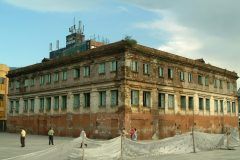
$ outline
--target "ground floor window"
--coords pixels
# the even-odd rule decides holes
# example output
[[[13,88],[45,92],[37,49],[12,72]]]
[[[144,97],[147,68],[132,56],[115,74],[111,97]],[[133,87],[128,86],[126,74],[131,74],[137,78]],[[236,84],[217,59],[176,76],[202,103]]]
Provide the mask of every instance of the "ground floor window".
[[[182,96],[180,97],[181,103],[181,108],[182,110],[186,110],[186,96]]]
[[[174,101],[174,95],[170,94],[168,96],[168,108],[173,109],[175,104]]]
[[[230,101],[227,101],[227,112],[230,113],[231,111],[231,106]]]
[[[118,90],[111,90],[111,106],[117,106],[118,104]]]
[[[58,110],[59,108],[59,96],[55,96],[54,99],[54,110]]]
[[[214,111],[217,112],[218,112],[218,100],[214,100]]]
[[[199,110],[203,110],[204,106],[203,105],[203,98],[199,98]]]
[[[30,101],[30,111],[33,112],[34,112],[34,109],[35,101],[36,100],[32,99]]]
[[[236,107],[235,102],[232,102],[232,113],[235,113],[236,111]]]
[[[206,102],[206,111],[210,111],[210,99],[207,98],[205,104]]]
[[[65,110],[67,109],[67,96],[62,96],[62,108],[60,109]]]
[[[44,111],[44,98],[40,98],[40,107],[39,111],[42,112]]]
[[[80,107],[80,94],[74,94],[74,97],[73,108],[76,109]]]
[[[143,91],[143,106],[146,107],[150,107],[151,105],[151,92],[147,91]]]
[[[23,111],[26,113],[28,110],[28,100],[24,100],[24,107]]]
[[[189,104],[189,110],[193,110],[194,106],[194,101],[193,97],[190,97],[188,98],[189,102],[188,106]]]
[[[223,107],[224,109],[223,104],[223,100],[220,100],[220,112],[223,112]]]
[[[136,106],[140,105],[139,104],[139,91],[137,90],[132,90],[131,93],[131,105]]]
[[[51,97],[48,97],[46,100],[46,110],[49,111],[51,110]]]
[[[100,91],[99,94],[99,106],[101,107],[105,107],[106,105],[106,91]]]
[[[161,108],[165,108],[165,94],[163,93],[158,93],[158,107]]]
[[[90,107],[90,93],[84,93],[84,107]]]

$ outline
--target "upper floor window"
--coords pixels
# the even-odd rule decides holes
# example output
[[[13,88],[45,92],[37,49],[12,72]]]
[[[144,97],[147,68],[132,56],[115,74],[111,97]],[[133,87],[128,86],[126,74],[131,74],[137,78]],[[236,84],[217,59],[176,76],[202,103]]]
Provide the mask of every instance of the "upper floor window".
[[[143,64],[143,74],[150,74],[150,65],[148,64]]]
[[[46,83],[49,84],[51,83],[51,74],[46,74]]]
[[[163,68],[162,67],[158,67],[159,77],[163,77],[164,76],[163,72]]]
[[[11,90],[12,89],[14,88],[14,82],[12,81],[11,80],[9,85]]]
[[[29,83],[28,85],[29,80],[27,79],[25,79],[24,82],[24,87],[28,87]]]
[[[188,73],[188,81],[189,83],[192,82],[192,77],[193,79],[192,74],[193,73]]]
[[[99,74],[105,74],[105,63],[100,63],[99,66],[98,70]]]
[[[63,70],[65,71],[62,71],[62,80],[67,80],[67,70]]]
[[[205,86],[208,86],[209,84],[209,77],[207,75],[205,78]]]
[[[136,61],[131,61],[131,70],[135,72],[138,72],[138,62]]]
[[[32,78],[30,80],[30,86],[34,86],[35,84],[35,80],[36,79]]]
[[[227,89],[230,90],[230,82],[227,82]]]
[[[20,82],[18,81],[15,82],[16,84],[15,83],[16,89],[20,88]]]
[[[55,72],[54,75],[54,80],[55,82],[59,81],[59,72]]]
[[[219,80],[219,88],[221,88],[222,90],[223,86],[223,81],[221,80]]]
[[[168,68],[168,77],[169,79],[173,79],[173,69],[172,68]]]
[[[40,78],[40,85],[43,85],[44,83],[44,75],[41,75]]]
[[[217,79],[214,79],[214,88],[217,88]]]
[[[90,75],[90,67],[88,66],[84,66],[83,71],[83,76],[85,77],[89,77]]]
[[[203,77],[200,75],[198,75],[198,84],[202,85],[203,83]]]
[[[73,71],[73,77],[75,78],[79,78],[80,76],[80,69],[78,68],[74,68]]]
[[[184,74],[185,73],[181,71],[179,72],[180,80],[180,81],[184,81],[185,79]]]
[[[1,77],[0,78],[0,84],[4,84],[4,82],[5,78]]]
[[[117,61],[112,61],[110,64],[110,71],[113,72],[117,71]]]

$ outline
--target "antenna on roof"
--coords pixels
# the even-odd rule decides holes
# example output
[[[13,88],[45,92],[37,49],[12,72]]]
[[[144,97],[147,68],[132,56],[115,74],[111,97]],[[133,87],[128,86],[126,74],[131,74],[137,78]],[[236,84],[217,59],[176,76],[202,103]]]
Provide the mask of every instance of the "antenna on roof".
[[[49,50],[51,53],[52,49],[52,43],[50,43],[49,46]]]
[[[57,40],[56,43],[56,48],[58,51],[59,47],[59,40]]]

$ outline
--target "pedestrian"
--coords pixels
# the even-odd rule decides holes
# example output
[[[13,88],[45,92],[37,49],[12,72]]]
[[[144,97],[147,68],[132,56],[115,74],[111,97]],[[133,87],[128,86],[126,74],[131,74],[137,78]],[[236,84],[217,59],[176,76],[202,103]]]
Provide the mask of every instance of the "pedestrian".
[[[138,135],[137,134],[137,130],[138,129],[134,128],[134,132],[132,138],[133,141],[137,141]]]
[[[53,141],[54,131],[52,127],[51,127],[48,132],[49,140],[49,145],[52,145],[50,144],[54,145]]]
[[[25,147],[25,142],[26,132],[22,127],[21,131],[20,136],[21,147]]]
[[[126,130],[125,129],[124,127],[122,130],[122,133],[121,133],[123,137],[126,137],[128,134]]]
[[[133,135],[135,130],[133,129],[135,128],[131,128],[130,133],[129,132],[131,140],[133,140]]]
[[[85,147],[87,147],[87,146],[86,142],[85,144],[86,134],[84,130],[82,130],[80,136],[82,139],[81,145],[80,147],[81,149],[84,143]]]

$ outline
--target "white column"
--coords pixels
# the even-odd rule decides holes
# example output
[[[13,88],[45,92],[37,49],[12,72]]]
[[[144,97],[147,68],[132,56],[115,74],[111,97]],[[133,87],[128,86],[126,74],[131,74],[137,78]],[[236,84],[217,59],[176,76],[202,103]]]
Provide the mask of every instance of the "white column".
[[[179,111],[180,105],[179,101],[180,97],[180,94],[177,92],[178,93],[174,94],[174,112],[176,115]]]
[[[139,106],[142,107],[143,107],[143,91],[141,90],[139,90]]]
[[[214,115],[214,106],[215,108],[214,104],[214,100],[213,96],[211,96],[210,101],[210,115]]]
[[[24,102],[22,96],[19,100],[19,114],[24,114],[23,109],[24,111]]]
[[[199,114],[199,98],[197,93],[195,93],[194,96],[194,107],[193,105],[194,114]]]
[[[50,109],[51,116],[54,112],[54,97],[52,95],[51,100],[51,111]]]
[[[91,93],[90,94],[90,110],[92,113],[96,113],[99,109],[99,93],[96,89],[92,89]]]
[[[73,111],[73,103],[74,99],[73,101],[73,96],[72,92],[68,92],[67,97],[67,112],[68,112],[72,113]]]
[[[39,113],[40,105],[40,100],[38,96],[36,96],[34,100],[34,113],[37,114]]]
[[[107,110],[111,108],[111,91],[110,90],[106,90],[106,108]]]
[[[168,94],[165,94],[165,114],[168,114]]]

